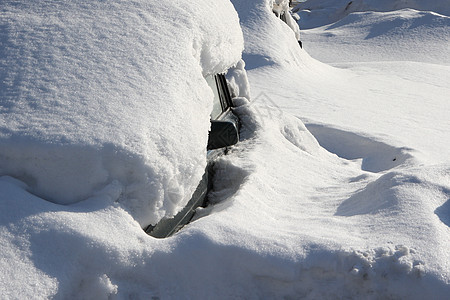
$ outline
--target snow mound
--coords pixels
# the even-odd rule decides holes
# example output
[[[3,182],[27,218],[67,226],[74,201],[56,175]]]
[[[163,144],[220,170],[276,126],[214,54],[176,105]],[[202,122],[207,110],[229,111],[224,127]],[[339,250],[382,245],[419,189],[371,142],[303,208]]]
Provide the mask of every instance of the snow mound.
[[[233,262],[223,273],[245,268],[246,274],[240,273],[240,282],[248,282],[253,288],[248,292],[243,292],[240,285],[234,285],[239,293],[245,297],[328,299],[365,297],[369,299],[384,298],[422,298],[430,295],[443,300],[449,289],[448,254],[445,250],[449,247],[447,225],[439,219],[446,219],[446,207],[450,193],[448,182],[449,168],[436,166],[416,168],[403,165],[391,171],[375,174],[362,171],[356,163],[335,156],[322,149],[300,120],[280,111],[275,114],[264,113],[266,103],[254,101],[243,104],[235,110],[243,122],[244,140],[227,155],[216,163],[215,170],[221,177],[214,182],[211,199],[215,205],[208,208],[179,235],[181,239],[207,235],[207,239],[220,246],[221,256],[235,255]],[[220,273],[219,278],[224,285],[232,285],[224,274]],[[346,144],[348,153],[359,146]],[[368,148],[382,145],[368,143]],[[381,152],[391,150],[382,147]]]
[[[300,30],[298,25],[296,21],[293,17],[290,12],[290,5],[289,7],[290,1],[288,0],[273,0],[272,3],[272,8],[273,12],[277,15],[277,17],[283,18],[285,23],[292,29],[295,34],[296,39],[299,40],[300,38]]]
[[[245,39],[245,49],[243,55],[247,70],[250,70],[259,67],[277,65],[290,66],[300,68],[308,67],[310,58],[307,53],[300,48],[298,42],[297,26],[290,27],[278,17],[273,12],[274,7],[280,11],[286,8],[287,1],[261,0],[254,1],[236,0],[231,0],[239,15],[242,29],[245,36],[251,36],[251,38]],[[291,20],[290,14],[287,20]]]
[[[427,41],[433,40],[444,50],[447,37],[447,17],[431,12],[420,12],[410,9],[384,13],[368,12],[345,14],[336,19],[337,23],[316,29],[315,34],[350,36],[346,43],[336,43],[337,39],[321,44],[339,68],[327,66],[310,58],[292,44],[294,38],[277,33],[265,6],[241,4],[236,5],[244,30],[245,44],[244,57],[250,57],[248,77],[252,87],[252,102],[235,111],[241,115],[248,138],[215,166],[222,173],[239,178],[231,190],[214,181],[214,207],[204,212],[207,216],[190,225],[187,231],[196,233],[207,226],[209,238],[222,245],[237,245],[267,259],[263,270],[246,261],[238,263],[251,273],[259,294],[254,297],[323,299],[432,298],[445,299],[450,291],[448,211],[449,188],[448,143],[448,116],[444,112],[448,106],[448,67],[442,64],[437,52],[432,54],[439,64],[420,63],[428,46]],[[373,56],[382,46],[367,54],[372,63],[337,63],[342,58],[359,62],[360,56],[367,48],[358,49],[373,28],[373,33],[367,40],[374,46],[377,39],[385,38],[388,55],[383,60],[395,60],[402,55],[402,61],[378,62],[379,56]],[[416,32],[415,38],[431,34],[434,28],[438,29],[420,47],[414,39],[405,40],[405,52],[392,53],[401,36]],[[419,58],[412,56],[418,47],[424,48]],[[358,35],[350,40],[353,21]],[[309,44],[306,36],[303,47],[308,51]]]
[[[382,247],[369,250],[341,250],[330,253],[325,251],[312,251],[306,260],[305,264],[301,266],[300,277],[301,285],[297,284],[291,296],[301,295],[308,299],[361,298],[371,299],[388,298],[402,298],[419,299],[431,294],[438,295],[435,291],[445,291],[445,285],[430,277],[426,276],[424,263],[417,257],[417,250],[400,245],[391,247]],[[315,288],[316,282],[325,282],[329,282],[326,289]],[[437,297],[443,297],[442,293]]]
[[[299,24],[302,29],[309,29],[326,25],[337,21],[354,12],[367,12],[371,11],[380,12],[387,12],[409,8],[421,11],[429,11],[448,16],[450,16],[450,0],[444,0],[364,0],[309,0],[299,4],[292,10],[300,16]]]
[[[340,61],[395,60],[408,60],[450,64],[450,17],[431,12],[423,12],[410,9],[404,9],[391,12],[361,12],[349,14],[333,24],[310,30],[304,32],[305,46],[315,58],[325,62],[331,61],[335,51],[341,52]],[[331,43],[335,45],[331,48],[324,46]]]
[[[84,200],[113,182],[120,189],[111,200],[119,200],[142,225],[156,222],[164,216],[176,213],[189,199],[203,173],[210,116],[213,95],[202,76],[225,71],[239,61],[243,47],[243,39],[236,12],[228,1],[197,1],[186,3],[179,2],[171,4],[147,1],[94,1],[56,2],[3,1],[0,22],[0,80],[0,175],[10,175],[27,183],[31,192],[55,203],[68,204]],[[169,186],[178,188],[180,197],[173,198],[165,192]]]

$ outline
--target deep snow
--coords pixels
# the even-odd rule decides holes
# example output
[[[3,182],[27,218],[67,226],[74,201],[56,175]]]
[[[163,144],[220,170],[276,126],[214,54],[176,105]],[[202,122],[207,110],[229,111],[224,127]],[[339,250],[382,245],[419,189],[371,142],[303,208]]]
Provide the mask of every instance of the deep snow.
[[[333,23],[339,21],[348,15],[357,12],[388,12],[405,9],[412,9],[427,12],[432,12],[443,15],[450,16],[450,0],[360,0],[309,0],[299,4],[292,10],[300,16],[299,23],[302,29],[309,29]],[[379,32],[376,26],[373,31]],[[379,22],[378,27],[384,23]]]
[[[80,1],[70,2],[39,1],[2,1],[0,27],[1,54],[0,107],[0,174],[13,176],[27,183],[31,192],[55,203],[70,204],[85,200],[110,185],[117,190],[111,201],[119,200],[143,227],[177,212],[186,204],[201,178],[206,164],[206,146],[212,99],[212,93],[203,77],[225,71],[239,61],[243,45],[242,32],[238,25],[237,15],[228,1],[198,1],[191,3],[180,1],[164,5],[150,1]],[[211,22],[205,15],[214,20],[219,18],[222,22]],[[169,187],[178,191],[168,195]]]
[[[302,38],[305,42],[305,49],[315,58],[323,62],[331,63],[344,62],[403,61],[425,62],[440,65],[450,65],[450,17],[431,12],[407,9],[390,12],[360,12],[351,14],[330,25],[302,31]]]
[[[1,298],[29,298],[36,297],[109,299],[148,298],[237,298],[246,299],[279,298],[333,299],[340,298],[447,299],[450,292],[450,181],[448,76],[449,68],[445,61],[430,63],[427,56],[416,55],[416,41],[401,48],[403,59],[398,61],[395,30],[384,30],[377,33],[387,41],[385,47],[391,50],[381,59],[377,56],[359,59],[365,48],[350,47],[347,52],[320,52],[321,35],[327,33],[325,27],[315,29],[305,34],[304,45],[318,51],[309,53],[314,57],[324,55],[332,66],[317,61],[297,45],[294,32],[271,12],[271,1],[232,0],[240,18],[245,40],[244,57],[252,90],[239,89],[239,78],[245,78],[242,61],[233,73],[236,110],[242,121],[241,142],[216,162],[214,186],[210,198],[213,205],[199,212],[195,221],[171,238],[158,240],[144,234],[139,225],[120,204],[110,202],[117,190],[113,184],[96,196],[74,205],[61,205],[48,202],[27,192],[24,184],[10,177],[0,178],[0,262]],[[423,23],[422,14],[408,9],[394,12],[370,13],[366,27],[342,26],[341,31],[348,44],[358,44],[368,28],[378,28],[391,15],[406,15]],[[429,26],[436,26],[436,41],[445,40],[448,25],[433,21]],[[331,39],[328,48],[343,47],[337,39]],[[362,20],[357,13],[346,20]],[[426,38],[422,26],[416,36]]]
[[[370,298],[419,298],[431,297],[445,299],[450,290],[449,228],[445,212],[449,199],[450,174],[448,145],[449,79],[448,58],[447,45],[449,27],[445,16],[408,10],[380,13],[354,14],[330,26],[347,39],[319,39],[328,34],[328,26],[308,31],[303,39],[305,50],[311,44],[312,56],[317,57],[324,53],[336,68],[325,65],[312,59],[292,43],[279,43],[290,30],[266,32],[267,28],[241,18],[246,43],[244,55],[253,58],[247,61],[252,92],[252,107],[261,119],[262,129],[257,131],[270,146],[258,141],[253,159],[255,171],[248,177],[257,177],[262,186],[252,187],[255,183],[241,185],[234,201],[252,199],[252,205],[258,198],[263,205],[255,211],[268,211],[259,222],[274,226],[258,235],[252,225],[253,234],[273,241],[267,244],[282,245],[306,256],[298,260],[302,270],[287,286],[293,290],[274,293],[278,296],[302,296],[312,298],[339,298],[364,296]],[[384,39],[387,50],[382,60],[375,47],[366,55],[372,59],[360,59],[362,53],[378,43],[375,39],[364,40],[368,46],[358,47],[367,32]],[[434,31],[433,42],[440,47],[417,53],[417,43],[426,39]],[[366,267],[353,269],[346,259],[362,251]],[[258,10],[244,1],[234,1],[240,15]],[[312,146],[310,132],[322,146],[337,157],[331,157]],[[423,26],[402,26],[403,35],[399,35],[395,18]],[[288,155],[296,147],[309,157],[303,160],[300,154]],[[317,250],[325,263],[312,259]],[[348,279],[351,273],[360,277],[362,281]],[[304,276],[313,281],[296,284]],[[263,33],[269,46],[261,47]],[[300,120],[286,116],[292,114],[306,124],[306,128]],[[429,57],[440,63],[431,65]],[[275,289],[276,275],[270,286]],[[345,260],[333,257],[336,252]],[[361,263],[352,261],[355,267]]]

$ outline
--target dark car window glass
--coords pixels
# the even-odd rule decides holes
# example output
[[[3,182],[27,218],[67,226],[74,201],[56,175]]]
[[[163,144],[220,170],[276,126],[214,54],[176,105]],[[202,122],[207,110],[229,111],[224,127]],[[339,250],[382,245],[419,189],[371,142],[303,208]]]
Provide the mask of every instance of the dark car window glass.
[[[205,79],[212,90],[214,94],[213,107],[211,114],[211,119],[216,119],[222,112],[222,107],[219,92],[217,88],[216,80],[214,76],[207,76]]]
[[[221,101],[224,112],[227,108],[232,106],[231,103],[230,93],[229,92],[227,82],[225,76],[222,74],[217,74],[216,76],[216,80],[218,84],[220,96],[221,96]]]

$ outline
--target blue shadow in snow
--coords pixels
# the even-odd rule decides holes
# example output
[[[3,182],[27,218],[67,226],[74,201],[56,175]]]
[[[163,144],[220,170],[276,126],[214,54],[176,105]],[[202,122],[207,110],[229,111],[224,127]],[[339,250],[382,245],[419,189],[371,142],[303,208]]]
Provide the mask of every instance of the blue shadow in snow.
[[[260,67],[273,65],[275,63],[269,59],[268,57],[262,55],[254,54],[249,54],[243,53],[242,57],[245,62],[246,70],[249,70],[254,69]]]
[[[449,227],[450,227],[450,199],[448,199],[442,206],[438,207],[435,211],[435,213],[443,223]]]

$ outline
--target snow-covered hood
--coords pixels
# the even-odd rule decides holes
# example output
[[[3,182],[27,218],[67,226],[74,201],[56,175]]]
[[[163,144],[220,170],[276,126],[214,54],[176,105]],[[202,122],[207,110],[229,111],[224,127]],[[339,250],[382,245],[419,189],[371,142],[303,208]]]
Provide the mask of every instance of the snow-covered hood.
[[[154,223],[166,215],[174,215],[188,200],[204,172],[209,119],[213,95],[202,76],[222,72],[239,61],[243,47],[243,40],[237,14],[228,0],[206,0],[161,2],[157,1],[2,1],[0,26],[0,175],[9,175],[24,181],[32,192],[56,203],[69,204],[88,198],[96,193],[103,193],[113,200],[119,200],[142,225]]]

